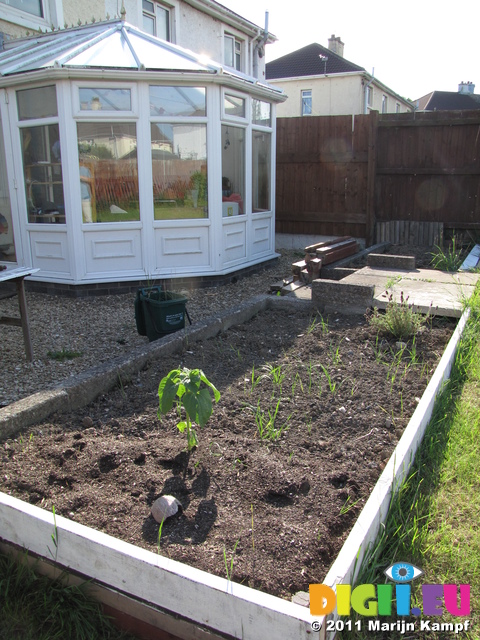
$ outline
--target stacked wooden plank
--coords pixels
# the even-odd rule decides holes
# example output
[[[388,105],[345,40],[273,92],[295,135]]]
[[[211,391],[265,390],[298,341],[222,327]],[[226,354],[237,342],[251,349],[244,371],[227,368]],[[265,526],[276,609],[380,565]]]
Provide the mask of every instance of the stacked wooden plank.
[[[314,280],[320,278],[320,273],[322,266],[333,263],[358,252],[358,245],[356,240],[349,236],[344,236],[311,245],[305,248],[305,258],[292,264],[292,277],[285,279],[281,282],[271,286],[271,291],[275,292],[279,292],[284,295],[310,283]]]

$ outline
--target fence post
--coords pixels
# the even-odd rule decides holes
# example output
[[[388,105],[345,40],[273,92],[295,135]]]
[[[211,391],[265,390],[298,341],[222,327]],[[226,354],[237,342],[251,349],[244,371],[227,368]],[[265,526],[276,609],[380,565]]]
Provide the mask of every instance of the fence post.
[[[375,216],[375,192],[377,153],[378,121],[378,111],[372,110],[369,116],[368,156],[367,169],[367,183],[366,206],[366,247],[371,246],[374,242]]]

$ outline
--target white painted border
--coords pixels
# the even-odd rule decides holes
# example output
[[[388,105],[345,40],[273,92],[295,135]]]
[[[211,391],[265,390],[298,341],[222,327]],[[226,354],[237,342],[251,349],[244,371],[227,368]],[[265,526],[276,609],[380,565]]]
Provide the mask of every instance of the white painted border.
[[[58,566],[93,578],[103,585],[131,596],[147,604],[218,633],[244,640],[263,640],[273,638],[297,640],[326,637],[325,618],[319,620],[321,627],[320,634],[311,630],[312,617],[307,608],[226,580],[135,546],[60,516],[54,521],[53,514],[0,492],[0,537],[3,541],[28,549],[31,553],[48,561],[54,555]],[[465,327],[469,314],[468,309],[463,315],[405,431],[325,580],[325,584],[333,587],[338,583],[352,583],[366,550],[375,540],[381,525],[387,515],[393,488],[399,486],[407,474],[431,416],[436,397],[450,374],[459,341]],[[58,538],[57,548],[53,545],[52,536],[56,530]]]
[[[406,478],[431,417],[436,399],[450,375],[459,342],[471,311],[467,309],[463,314],[419,403],[395,449],[334,563],[326,576],[324,584],[334,588],[336,584],[353,584],[361,566],[365,554],[375,542],[381,526],[387,518],[392,492],[396,492]],[[325,629],[322,629],[321,639],[326,637]],[[324,627],[325,617],[321,623]]]

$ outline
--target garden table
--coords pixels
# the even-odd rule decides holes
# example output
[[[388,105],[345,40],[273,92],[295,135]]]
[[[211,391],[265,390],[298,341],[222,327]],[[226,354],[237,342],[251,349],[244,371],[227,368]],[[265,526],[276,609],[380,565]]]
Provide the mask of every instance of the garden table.
[[[22,326],[25,349],[26,357],[29,362],[33,361],[33,351],[31,341],[25,292],[24,283],[24,278],[40,270],[38,268],[8,267],[0,271],[0,283],[9,281],[16,284],[20,314],[20,318],[4,316],[0,316],[0,324],[15,326]]]

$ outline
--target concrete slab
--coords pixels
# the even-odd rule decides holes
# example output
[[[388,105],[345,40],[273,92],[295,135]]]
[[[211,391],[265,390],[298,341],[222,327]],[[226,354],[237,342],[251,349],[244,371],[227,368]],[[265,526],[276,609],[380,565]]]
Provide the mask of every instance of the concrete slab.
[[[414,309],[423,313],[430,313],[451,317],[461,317],[465,301],[469,299],[473,292],[480,275],[471,273],[451,273],[428,269],[405,270],[364,267],[353,274],[346,276],[342,281],[350,284],[369,285],[374,285],[374,306],[385,308],[388,302],[389,295],[393,293],[394,300],[400,301],[401,293],[412,304]]]

